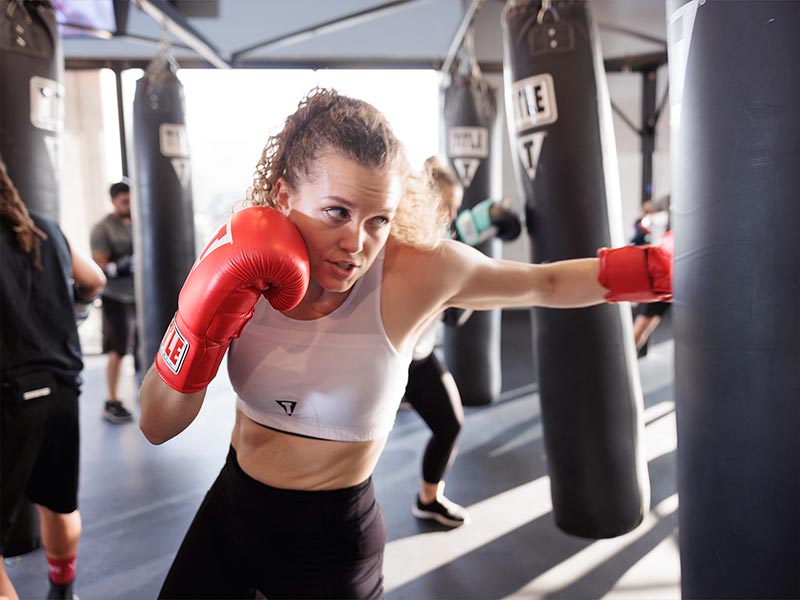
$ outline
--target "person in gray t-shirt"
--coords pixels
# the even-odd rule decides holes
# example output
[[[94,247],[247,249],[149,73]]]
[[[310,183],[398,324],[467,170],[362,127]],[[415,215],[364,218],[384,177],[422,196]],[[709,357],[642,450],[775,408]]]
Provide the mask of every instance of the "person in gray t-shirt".
[[[103,417],[114,424],[133,421],[132,413],[123,405],[118,395],[118,387],[122,360],[127,354],[135,352],[136,334],[133,243],[131,219],[130,189],[126,180],[112,184],[109,191],[114,212],[107,215],[92,228],[90,240],[93,260],[105,271],[108,282],[103,294],[102,304],[103,326],[103,353],[108,354],[107,375],[108,396],[104,405]]]

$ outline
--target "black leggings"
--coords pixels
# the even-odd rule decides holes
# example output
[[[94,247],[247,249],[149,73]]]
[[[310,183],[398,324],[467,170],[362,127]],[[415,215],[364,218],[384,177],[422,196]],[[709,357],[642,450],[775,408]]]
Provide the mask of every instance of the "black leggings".
[[[450,373],[432,352],[428,357],[411,363],[405,398],[420,415],[431,430],[432,435],[425,449],[422,464],[422,475],[425,482],[434,484],[442,481],[447,470],[456,456],[456,442],[462,426],[464,416],[460,397],[455,383]]]
[[[371,479],[352,487],[330,491],[298,491],[274,488],[250,478],[238,465],[235,450],[231,448],[225,465],[203,501],[176,556],[159,595],[163,599],[182,598],[254,598],[256,589],[268,598],[383,598],[382,560],[386,537],[385,521],[375,498]]]

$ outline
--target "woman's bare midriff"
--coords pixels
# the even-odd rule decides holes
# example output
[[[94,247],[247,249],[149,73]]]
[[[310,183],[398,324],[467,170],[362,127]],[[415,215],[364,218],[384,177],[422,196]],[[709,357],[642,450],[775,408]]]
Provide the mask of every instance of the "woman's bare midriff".
[[[250,477],[273,487],[298,490],[331,490],[354,486],[366,480],[372,473],[386,441],[386,436],[379,439],[365,442],[347,442],[316,439],[289,434],[267,428],[253,421],[238,410],[232,436],[232,442],[240,466]]]

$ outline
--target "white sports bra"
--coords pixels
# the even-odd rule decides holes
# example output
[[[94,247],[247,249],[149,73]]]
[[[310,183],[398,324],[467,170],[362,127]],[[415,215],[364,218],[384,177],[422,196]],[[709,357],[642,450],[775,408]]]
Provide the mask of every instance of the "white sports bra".
[[[392,429],[399,404],[405,390],[411,357],[396,350],[387,337],[381,317],[381,285],[383,270],[383,251],[368,272],[357,281],[347,299],[332,313],[316,320],[298,320],[289,318],[272,308],[263,297],[257,304],[254,316],[231,346],[228,358],[229,378],[237,394],[237,408],[251,419],[265,426],[285,432],[323,439],[347,441],[367,441],[382,437]]]

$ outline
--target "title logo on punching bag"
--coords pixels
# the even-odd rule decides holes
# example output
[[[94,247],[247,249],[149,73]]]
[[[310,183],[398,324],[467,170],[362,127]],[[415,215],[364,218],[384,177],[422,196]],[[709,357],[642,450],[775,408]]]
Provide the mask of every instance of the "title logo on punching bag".
[[[58,134],[64,127],[65,110],[64,101],[64,86],[59,82],[39,76],[32,76],[29,82],[30,110],[30,121],[33,126],[49,133]],[[53,170],[57,178],[61,166],[59,158],[60,149],[58,135],[44,135],[42,139]]]
[[[515,128],[517,134],[530,129],[542,127],[557,122],[558,114],[553,78],[548,72],[520,80],[512,84],[511,95],[512,110]],[[546,131],[537,131],[523,135],[518,135],[516,148],[519,157],[530,179],[534,180],[544,139],[547,135]]]
[[[516,130],[518,132],[554,123],[558,119],[558,114],[553,79],[550,74],[545,73],[519,80],[512,85],[512,93],[513,111]]]
[[[544,140],[547,134],[547,131],[539,131],[517,137],[517,152],[528,176],[531,180],[535,179],[540,155]]]
[[[488,141],[488,130],[483,127],[451,127],[449,134],[449,150],[448,155],[452,159],[454,167],[464,187],[468,188],[482,160],[488,157],[489,146]]]
[[[162,156],[169,158],[178,179],[181,185],[185,190],[188,186],[191,172],[190,167],[188,138],[185,124],[163,123],[159,127],[159,145]]]

